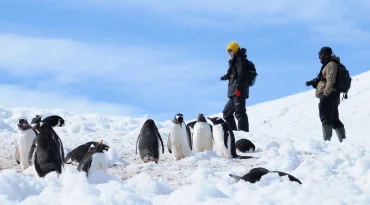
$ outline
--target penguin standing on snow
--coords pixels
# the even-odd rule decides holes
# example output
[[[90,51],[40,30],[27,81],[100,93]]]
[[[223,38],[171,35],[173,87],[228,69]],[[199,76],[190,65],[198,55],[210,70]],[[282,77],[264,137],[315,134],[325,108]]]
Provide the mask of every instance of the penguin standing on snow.
[[[101,143],[104,141],[102,140],[98,141],[100,142],[88,142],[84,144],[79,146],[67,154],[65,158],[64,159],[64,163],[78,165],[84,156],[89,150],[92,144],[96,147],[99,144],[101,144],[103,150],[104,150],[108,151],[110,147],[108,145]]]
[[[191,154],[192,146],[190,131],[183,120],[183,115],[179,113],[175,115],[174,119],[171,121],[170,132],[168,137],[168,141],[167,145],[168,147],[168,151],[174,155],[174,160],[178,160],[185,157],[189,156]]]
[[[300,180],[299,180],[295,177],[287,173],[279,171],[270,171],[267,169],[261,167],[257,167],[250,170],[251,171],[243,176],[244,177],[237,176],[230,174],[228,175],[231,177],[238,180],[242,179],[243,180],[252,183],[254,183],[260,180],[263,175],[270,173],[278,173],[280,177],[284,176],[288,176],[289,180],[292,181],[299,182],[297,183],[302,184]]]
[[[136,148],[136,152],[135,152],[137,155],[137,150],[139,147],[139,152],[142,160],[146,163],[152,161],[153,161],[158,164],[159,156],[159,141],[161,142],[162,148],[162,154],[164,154],[164,148],[162,139],[160,134],[159,134],[157,126],[156,126],[154,121],[150,119],[148,119],[143,125],[140,131],[140,133],[137,139]]]
[[[32,144],[37,133],[34,132],[26,119],[22,118],[20,118],[17,123],[19,130],[18,134],[18,138],[16,152],[16,158],[19,157],[18,161],[21,166],[21,170],[23,171],[30,166],[28,159]]]
[[[77,170],[79,171],[83,171],[87,173],[87,176],[90,176],[95,173],[99,171],[103,171],[106,172],[107,168],[107,163],[105,155],[103,151],[103,146],[101,142],[101,141],[95,146],[94,142],[93,145],[92,143],[88,151],[83,157],[78,166]]]
[[[198,114],[197,120],[193,128],[192,140],[193,144],[193,149],[194,153],[206,151],[204,150],[213,150],[213,144],[212,129],[212,125],[209,124],[203,114]]]
[[[34,167],[36,172],[39,177],[43,177],[49,173],[55,171],[60,174],[62,172],[63,162],[63,158],[61,157],[61,153],[60,149],[62,148],[62,144],[59,138],[55,133],[51,126],[46,123],[41,123],[41,116],[37,115],[31,122],[32,129],[37,129],[38,133],[35,139],[35,148],[32,154],[32,159]]]
[[[216,153],[221,157],[228,158],[232,158],[245,159],[252,158],[254,157],[246,156],[240,156],[236,154],[235,139],[234,134],[230,128],[227,124],[223,119],[218,117],[212,118],[208,117],[208,118],[213,124],[213,135],[215,143]]]

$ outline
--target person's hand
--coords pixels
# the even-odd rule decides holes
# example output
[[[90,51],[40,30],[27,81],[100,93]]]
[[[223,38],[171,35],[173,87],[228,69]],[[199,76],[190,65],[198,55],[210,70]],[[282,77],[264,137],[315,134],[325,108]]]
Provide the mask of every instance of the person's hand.
[[[228,76],[226,75],[222,76],[220,78],[221,81],[228,80]]]
[[[241,94],[241,91],[237,89],[236,88],[235,94],[238,98]]]

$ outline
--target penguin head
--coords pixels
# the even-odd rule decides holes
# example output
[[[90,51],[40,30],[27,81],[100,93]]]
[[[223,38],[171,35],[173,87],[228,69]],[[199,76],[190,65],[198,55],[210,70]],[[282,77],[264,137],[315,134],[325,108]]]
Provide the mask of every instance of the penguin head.
[[[96,150],[98,151],[99,149],[99,152],[103,152],[103,150],[104,150],[108,151],[110,147],[108,145],[101,143],[104,141],[102,140],[98,141],[100,142],[95,143]]]
[[[199,113],[197,119],[198,122],[207,122],[206,119],[202,113]]]
[[[28,122],[25,118],[19,118],[17,123],[19,130],[23,130],[21,131],[26,130],[31,128],[31,127]]]
[[[59,118],[58,121],[58,122],[57,126],[60,127],[64,127],[65,123],[64,125],[65,122],[63,118]]]
[[[215,125],[221,124],[226,122],[221,118],[219,117],[210,118],[212,117],[207,117],[207,119],[208,119]]]
[[[31,124],[32,129],[37,129],[42,126],[43,123],[41,121],[42,115],[36,115],[36,117],[32,119]]]
[[[176,114],[174,119],[173,122],[177,123],[175,124],[180,124],[181,128],[182,127],[183,119],[183,115],[181,113],[177,113],[179,114]]]

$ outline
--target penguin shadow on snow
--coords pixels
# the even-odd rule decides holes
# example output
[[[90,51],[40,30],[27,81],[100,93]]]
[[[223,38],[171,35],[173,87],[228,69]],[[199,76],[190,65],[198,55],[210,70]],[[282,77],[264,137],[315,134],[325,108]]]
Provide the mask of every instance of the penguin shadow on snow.
[[[231,174],[228,175],[238,181],[241,180],[247,181],[245,182],[255,183],[259,181],[262,177],[263,176],[269,173],[278,173],[280,177],[287,176],[288,176],[289,180],[301,184],[303,183],[300,180],[293,176],[287,173],[279,171],[269,171],[268,169],[260,167],[258,167],[250,170],[249,173],[246,174],[242,177]]]

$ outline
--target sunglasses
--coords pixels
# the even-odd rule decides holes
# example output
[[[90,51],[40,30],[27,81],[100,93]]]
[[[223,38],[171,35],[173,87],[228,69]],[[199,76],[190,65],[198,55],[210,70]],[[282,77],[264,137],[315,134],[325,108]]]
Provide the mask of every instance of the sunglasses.
[[[234,50],[230,49],[226,51],[228,52],[229,53],[230,53]]]

